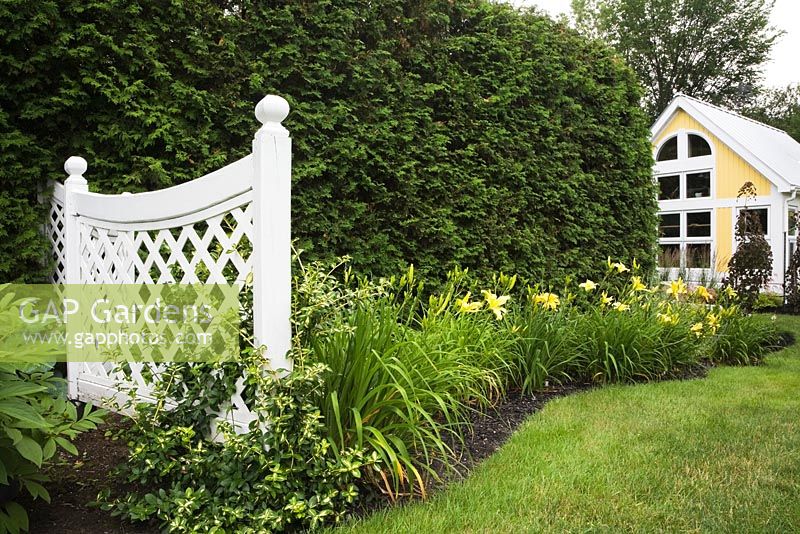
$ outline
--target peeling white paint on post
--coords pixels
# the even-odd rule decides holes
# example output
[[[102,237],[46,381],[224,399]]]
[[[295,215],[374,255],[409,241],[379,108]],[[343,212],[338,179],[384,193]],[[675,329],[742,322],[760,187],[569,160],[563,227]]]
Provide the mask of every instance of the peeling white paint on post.
[[[78,222],[78,213],[76,207],[76,194],[88,192],[88,184],[83,175],[88,167],[87,161],[82,157],[72,156],[65,161],[64,168],[69,176],[64,182],[65,192],[64,202],[65,214],[65,284],[81,284],[80,230]],[[67,376],[76,376],[79,370],[80,363],[67,361]],[[70,398],[78,398],[77,382],[70,380],[68,384],[68,394]]]
[[[290,109],[287,101],[280,96],[268,95],[257,104],[254,114],[262,125],[255,135],[253,143],[253,162],[254,166],[253,199],[254,214],[253,287],[254,337],[257,346],[266,346],[271,368],[291,370],[292,363],[288,356],[291,342],[291,140],[288,131],[281,123],[288,115]]]

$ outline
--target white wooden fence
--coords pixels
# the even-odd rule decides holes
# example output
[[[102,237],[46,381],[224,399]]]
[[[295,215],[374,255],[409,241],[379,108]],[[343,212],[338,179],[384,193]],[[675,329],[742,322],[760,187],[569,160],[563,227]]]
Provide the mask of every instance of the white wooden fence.
[[[291,369],[287,354],[290,347],[291,266],[290,206],[291,184],[291,138],[281,123],[289,113],[289,104],[280,96],[268,95],[254,109],[261,126],[253,139],[252,154],[196,180],[155,192],[109,195],[89,192],[86,178],[87,162],[81,157],[70,157],[63,166],[69,175],[63,185],[55,183],[46,232],[52,244],[55,266],[52,281],[58,284],[130,283],[134,284],[189,283],[242,283],[252,271],[254,335],[256,344],[266,346],[272,368]],[[115,395],[118,385],[127,378],[114,370],[115,364],[94,362],[69,362],[67,367],[70,398],[97,404]],[[131,375],[138,395],[147,398],[149,390],[144,365],[158,373],[157,364],[131,363]],[[241,424],[251,420],[249,410],[238,393],[232,400],[234,421]]]

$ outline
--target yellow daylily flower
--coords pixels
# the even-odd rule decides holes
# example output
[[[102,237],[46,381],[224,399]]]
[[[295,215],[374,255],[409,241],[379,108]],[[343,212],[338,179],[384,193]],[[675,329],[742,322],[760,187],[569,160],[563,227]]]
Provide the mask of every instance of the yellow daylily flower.
[[[456,304],[458,313],[475,313],[479,311],[483,306],[483,302],[478,301],[470,302],[471,296],[471,292],[467,292],[463,298],[456,299],[455,304]]]
[[[703,326],[704,326],[702,322],[696,322],[690,329],[690,331],[696,335],[697,337],[701,337],[703,332]]]
[[[711,330],[712,334],[715,333],[720,325],[720,321],[718,316],[712,313],[709,313],[706,318],[710,330]]]
[[[558,295],[551,293],[542,293],[535,296],[534,301],[535,304],[541,304],[543,308],[547,309],[554,310],[559,306],[560,302]]]
[[[482,290],[486,304],[488,309],[493,312],[499,321],[507,311],[503,306],[510,300],[510,296],[505,295],[499,297],[490,291]]]
[[[678,320],[677,316],[669,313],[657,313],[657,317],[660,322],[664,324],[671,325],[677,324]]]
[[[635,271],[639,270],[640,266],[637,261],[635,257],[632,262],[632,266],[634,270]]]
[[[699,285],[695,290],[695,294],[702,298],[707,302],[712,298],[711,294],[705,286]]]
[[[725,296],[729,297],[730,298],[736,298],[739,294],[732,288],[733,287],[729,285],[725,287],[724,292]]]
[[[588,278],[586,281],[578,285],[586,292],[590,292],[596,289],[597,285],[596,283],[589,279]]]
[[[630,309],[630,306],[626,304],[619,302],[617,302],[613,304],[613,308],[617,311],[622,312],[626,311]]]
[[[632,288],[634,292],[643,291],[647,290],[647,286],[641,281],[641,277],[637,276],[633,276],[631,282]]]
[[[678,278],[678,280],[670,282],[669,286],[667,290],[667,294],[671,295],[677,298],[678,296],[687,293],[687,287],[685,283],[682,278]]]
[[[622,263],[618,262],[616,262],[611,264],[611,268],[612,270],[616,270],[620,274],[625,272],[630,271],[630,269]]]
[[[601,306],[603,307],[610,304],[614,301],[614,297],[608,296],[608,295],[604,290],[601,295]]]

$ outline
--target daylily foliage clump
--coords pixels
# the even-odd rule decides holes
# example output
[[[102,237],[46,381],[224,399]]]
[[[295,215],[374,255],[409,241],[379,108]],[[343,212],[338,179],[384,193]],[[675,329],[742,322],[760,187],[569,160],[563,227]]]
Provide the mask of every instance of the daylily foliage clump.
[[[302,336],[312,349],[304,359],[330,368],[322,410],[335,450],[354,448],[377,452],[382,470],[374,482],[392,497],[408,491],[424,493],[424,478],[438,476],[431,466],[451,463],[453,443],[459,443],[469,426],[467,415],[474,409],[487,408],[501,400],[512,388],[531,393],[549,384],[561,382],[609,382],[659,379],[680,374],[705,359],[721,362],[760,357],[773,336],[771,325],[741,313],[731,288],[718,291],[701,286],[691,287],[682,280],[666,283],[648,283],[649,277],[635,260],[629,264],[608,258],[606,271],[602,279],[566,279],[560,288],[520,282],[517,277],[500,273],[483,282],[474,279],[468,270],[453,269],[441,289],[426,298],[425,282],[418,279],[412,266],[403,276],[374,282],[350,278],[344,286],[327,277],[325,284],[342,304]],[[742,342],[731,343],[731,337],[740,337],[744,323],[757,333]]]

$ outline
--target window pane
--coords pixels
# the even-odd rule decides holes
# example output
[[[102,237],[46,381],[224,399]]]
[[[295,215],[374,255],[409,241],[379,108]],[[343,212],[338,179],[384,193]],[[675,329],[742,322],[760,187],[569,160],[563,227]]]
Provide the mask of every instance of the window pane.
[[[687,213],[687,237],[711,237],[711,212],[695,212],[693,213]]]
[[[792,209],[788,210],[788,232],[790,235],[794,235],[796,231],[797,227],[797,211]]]
[[[663,144],[659,151],[656,159],[659,161],[674,160],[678,158],[677,141],[677,137],[672,137]]]
[[[686,244],[686,268],[711,268],[711,244]]]
[[[660,245],[660,248],[658,262],[658,266],[664,268],[680,268],[680,248],[678,244],[667,244],[665,245]]]
[[[676,238],[680,237],[680,214],[664,214],[660,216],[660,222],[659,229],[660,237],[667,238]]]
[[[693,134],[689,134],[688,138],[689,146],[689,157],[695,157],[711,155],[711,149],[709,145],[706,140],[699,136]]]
[[[680,177],[677,175],[672,175],[670,176],[662,176],[658,178],[659,185],[660,189],[659,200],[663,200],[676,199],[680,198]]]
[[[768,208],[757,208],[759,209],[740,210],[745,211],[751,214],[751,221],[757,220],[762,230],[763,234],[768,234]]]
[[[687,198],[704,197],[710,197],[710,172],[703,172],[701,173],[693,173],[687,174],[686,180],[687,194]]]

